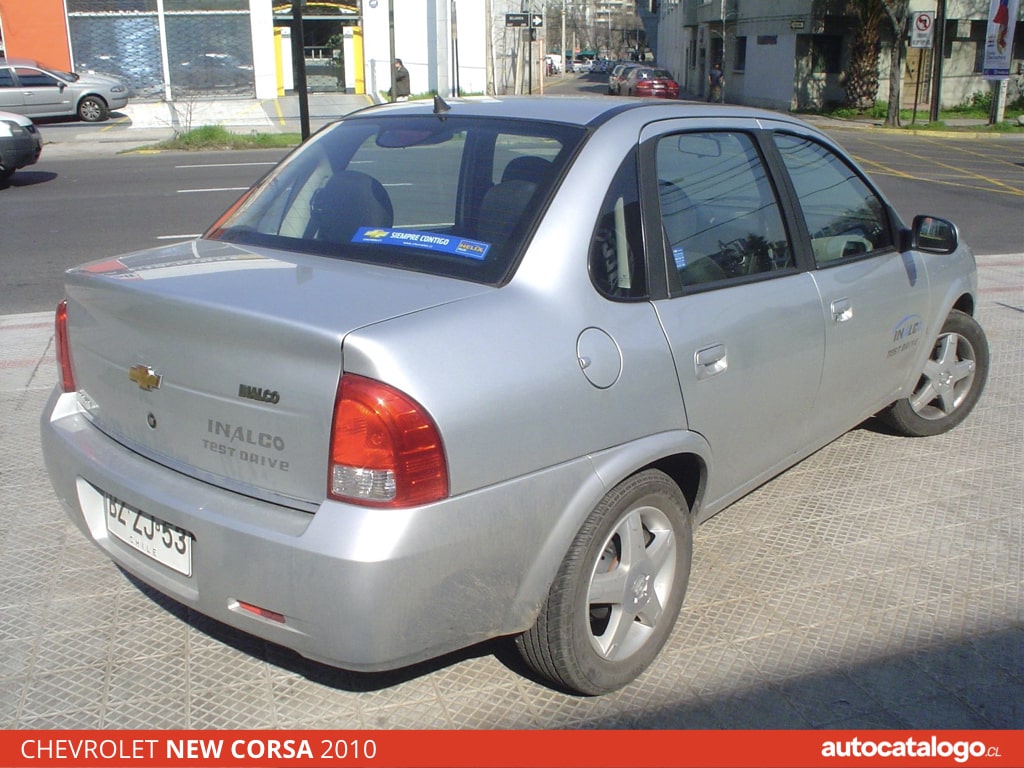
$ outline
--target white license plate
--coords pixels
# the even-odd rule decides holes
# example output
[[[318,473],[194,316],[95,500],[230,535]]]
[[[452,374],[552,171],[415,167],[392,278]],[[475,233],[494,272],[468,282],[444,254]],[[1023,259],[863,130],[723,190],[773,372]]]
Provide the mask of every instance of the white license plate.
[[[108,494],[104,494],[104,512],[108,532],[131,547],[166,566],[188,577],[192,576],[192,533],[133,508]]]

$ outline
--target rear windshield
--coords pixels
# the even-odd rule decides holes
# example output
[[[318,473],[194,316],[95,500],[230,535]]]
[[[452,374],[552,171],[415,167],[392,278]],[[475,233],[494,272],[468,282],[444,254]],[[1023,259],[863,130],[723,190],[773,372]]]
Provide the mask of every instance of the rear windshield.
[[[264,179],[240,205],[205,236],[209,238],[379,264],[491,284],[505,281],[563,169],[584,137],[584,130],[575,126],[529,121],[429,116],[392,116],[367,114],[340,122],[315,136]]]

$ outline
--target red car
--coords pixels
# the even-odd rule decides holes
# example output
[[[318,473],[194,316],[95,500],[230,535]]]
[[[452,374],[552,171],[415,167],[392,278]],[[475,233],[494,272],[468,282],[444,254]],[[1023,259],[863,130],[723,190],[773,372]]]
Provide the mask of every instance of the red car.
[[[674,99],[679,98],[679,86],[668,71],[664,69],[648,67],[636,67],[629,70],[626,77],[620,88],[620,92],[630,96],[643,96]]]

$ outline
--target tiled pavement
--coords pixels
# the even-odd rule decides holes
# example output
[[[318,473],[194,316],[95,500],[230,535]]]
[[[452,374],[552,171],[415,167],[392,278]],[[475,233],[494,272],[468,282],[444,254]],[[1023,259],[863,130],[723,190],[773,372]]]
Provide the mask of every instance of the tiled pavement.
[[[39,451],[38,418],[55,375],[49,314],[0,317],[0,728],[855,728],[1024,728],[1024,271],[1024,255],[979,257],[983,301],[978,314],[993,347],[989,388],[972,418],[948,435],[918,441],[891,436],[874,424],[864,424],[744,499],[699,529],[690,592],[675,632],[661,656],[639,681],[614,695],[590,699],[563,695],[523,676],[505,642],[491,643],[420,667],[386,675],[359,675],[323,667],[211,621],[138,585],[121,573],[65,519],[48,484]]]

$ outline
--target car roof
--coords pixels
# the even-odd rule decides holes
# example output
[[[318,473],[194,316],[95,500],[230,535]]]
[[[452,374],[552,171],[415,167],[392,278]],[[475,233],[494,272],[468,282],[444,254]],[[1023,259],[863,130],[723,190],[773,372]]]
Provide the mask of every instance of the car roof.
[[[757,108],[722,105],[709,105],[703,102],[630,100],[608,98],[590,95],[547,95],[543,96],[514,96],[474,97],[443,100],[449,109],[440,114],[451,116],[482,117],[547,121],[587,127],[602,123],[616,115],[637,110],[656,110],[660,113],[651,119],[706,117],[712,114],[717,117],[752,119],[761,118],[803,124],[798,120],[785,114]],[[344,119],[358,119],[362,117],[374,117],[384,113],[413,116],[434,114],[434,103],[430,99],[371,106],[352,114]]]
[[[19,123],[18,125],[27,126],[33,123],[31,119],[20,114],[3,111],[0,111],[0,120]]]
[[[17,66],[28,66],[38,68],[44,68],[44,65],[33,59],[23,58],[8,58],[4,59],[0,59],[0,65]]]

